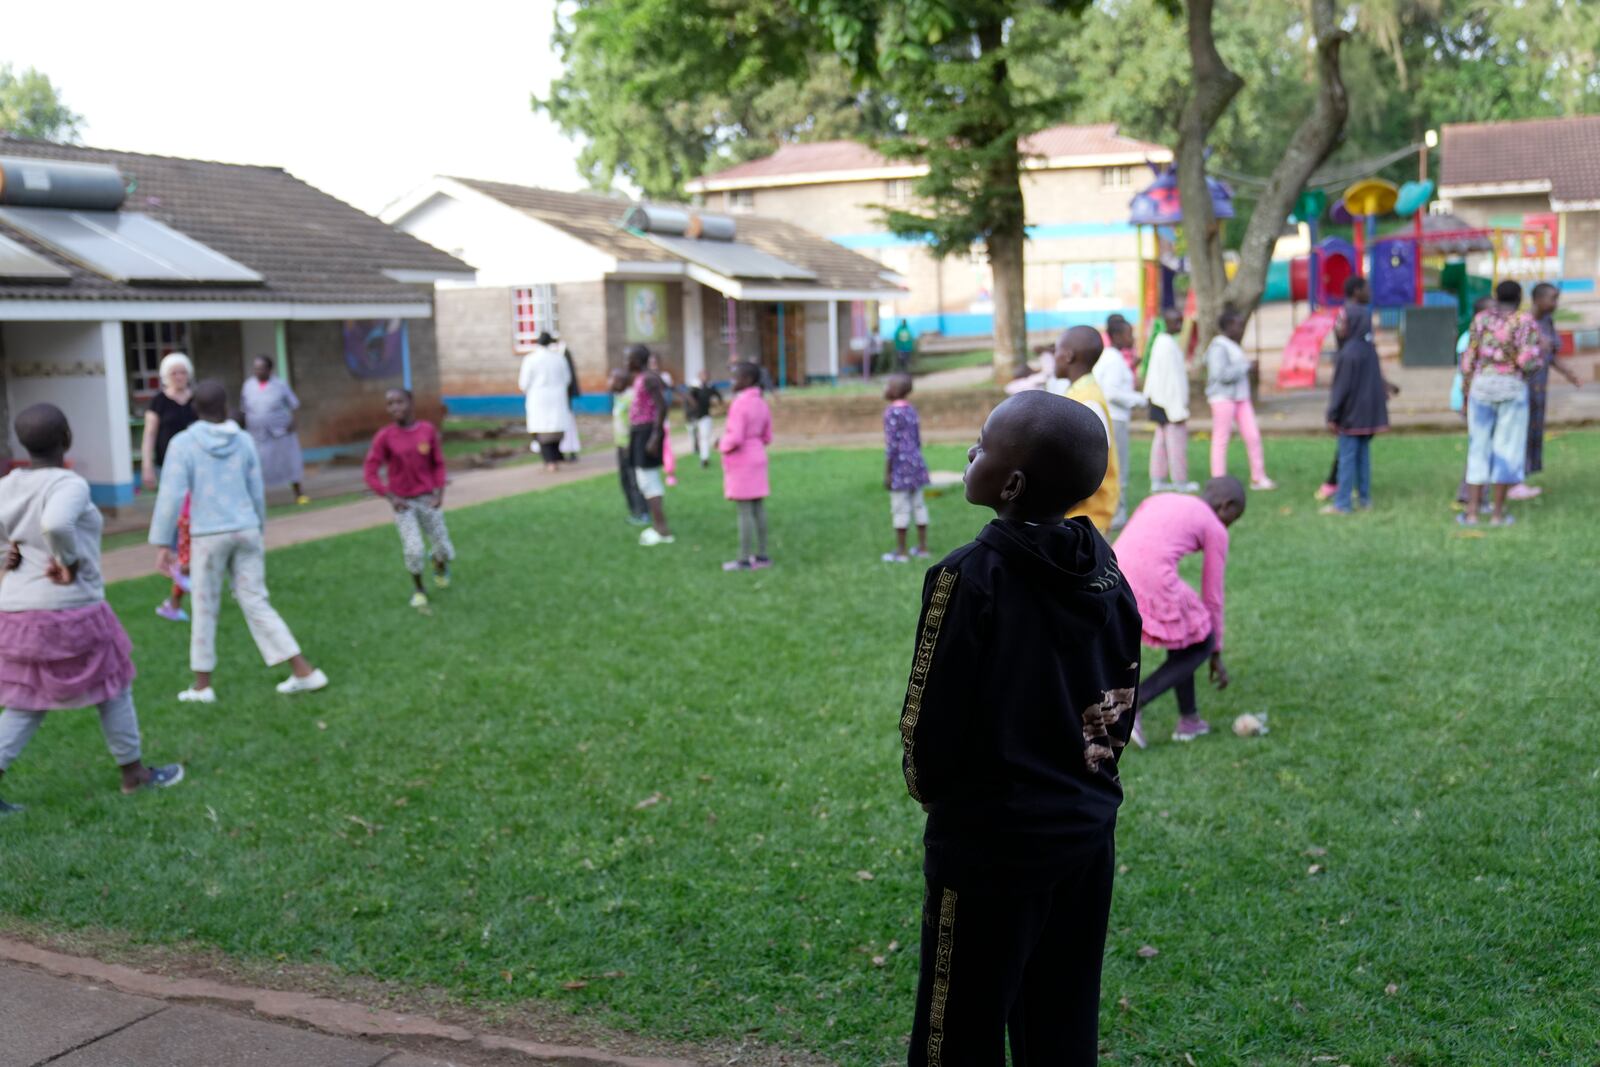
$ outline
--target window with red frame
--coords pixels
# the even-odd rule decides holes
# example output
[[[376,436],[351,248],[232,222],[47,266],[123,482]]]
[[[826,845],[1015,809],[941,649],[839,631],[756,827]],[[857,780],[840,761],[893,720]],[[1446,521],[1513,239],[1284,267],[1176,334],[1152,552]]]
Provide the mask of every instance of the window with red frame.
[[[161,386],[159,371],[161,360],[173,351],[189,354],[189,324],[182,322],[127,322],[123,324],[124,362],[129,381],[129,397],[131,410],[141,413]]]
[[[516,351],[527,351],[536,347],[539,334],[546,331],[553,335],[559,334],[555,285],[544,284],[515,288],[512,292],[513,334]]]

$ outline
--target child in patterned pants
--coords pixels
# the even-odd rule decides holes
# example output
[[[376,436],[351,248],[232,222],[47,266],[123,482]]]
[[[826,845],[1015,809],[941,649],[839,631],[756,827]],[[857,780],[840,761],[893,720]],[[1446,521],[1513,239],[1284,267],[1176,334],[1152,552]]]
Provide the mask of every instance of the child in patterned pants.
[[[421,609],[429,605],[423,583],[424,537],[431,541],[436,586],[442,589],[450,585],[450,564],[455,555],[442,512],[446,473],[438,431],[430,422],[414,419],[414,401],[408,389],[390,389],[386,396],[386,407],[394,423],[377,432],[364,464],[365,480],[373,492],[387,499],[394,511],[407,569],[415,584],[410,606]]]

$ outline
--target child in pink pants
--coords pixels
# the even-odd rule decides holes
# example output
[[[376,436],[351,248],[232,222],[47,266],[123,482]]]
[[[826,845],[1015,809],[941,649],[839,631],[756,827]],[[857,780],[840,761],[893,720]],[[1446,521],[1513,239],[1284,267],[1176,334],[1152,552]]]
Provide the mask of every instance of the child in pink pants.
[[[1262,442],[1250,394],[1249,372],[1254,362],[1245,355],[1239,343],[1244,334],[1246,320],[1243,315],[1230,309],[1224,312],[1219,320],[1220,333],[1208,346],[1205,355],[1208,376],[1206,393],[1212,414],[1211,472],[1213,478],[1226,476],[1229,445],[1235,421],[1244,440],[1250,470],[1251,488],[1257,490],[1273,490],[1277,486],[1266,474]]]

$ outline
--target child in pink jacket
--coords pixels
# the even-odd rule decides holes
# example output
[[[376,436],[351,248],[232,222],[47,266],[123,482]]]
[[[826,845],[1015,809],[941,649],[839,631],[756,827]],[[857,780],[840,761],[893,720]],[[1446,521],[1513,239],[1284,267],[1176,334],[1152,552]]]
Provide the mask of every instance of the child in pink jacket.
[[[724,571],[742,571],[763,569],[773,565],[767,554],[767,526],[763,500],[769,495],[767,446],[772,440],[771,413],[759,387],[760,369],[752,363],[742,362],[733,366],[733,399],[728,409],[724,431],[718,443],[723,465],[725,497],[735,503],[738,513],[740,541],[740,557],[723,564]]]

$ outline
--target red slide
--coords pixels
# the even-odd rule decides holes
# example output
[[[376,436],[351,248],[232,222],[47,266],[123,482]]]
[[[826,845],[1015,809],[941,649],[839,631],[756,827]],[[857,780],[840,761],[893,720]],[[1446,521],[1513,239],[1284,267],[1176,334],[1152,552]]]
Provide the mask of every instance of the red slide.
[[[1324,340],[1335,324],[1338,310],[1323,308],[1313,313],[1296,328],[1285,348],[1277,379],[1277,387],[1281,390],[1314,387],[1316,372]]]

